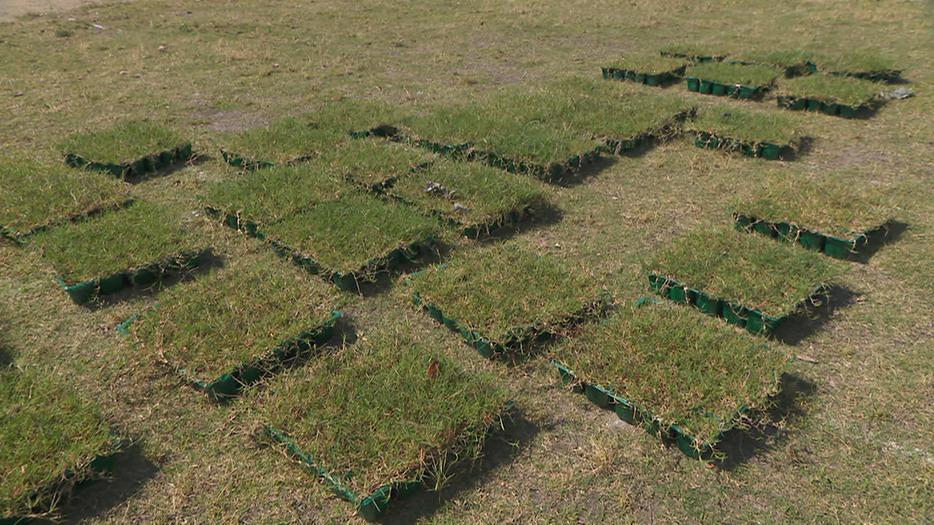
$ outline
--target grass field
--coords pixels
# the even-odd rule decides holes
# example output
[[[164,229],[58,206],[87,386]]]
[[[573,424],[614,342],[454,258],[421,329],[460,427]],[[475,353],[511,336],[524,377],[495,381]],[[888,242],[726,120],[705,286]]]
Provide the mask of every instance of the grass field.
[[[844,261],[839,286],[847,292],[799,326],[783,390],[769,425],[734,434],[723,443],[733,459],[721,468],[709,469],[565,388],[546,358],[511,363],[483,360],[456,336],[393,292],[358,298],[344,312],[358,341],[405,321],[430,348],[468,372],[494,375],[518,409],[488,440],[478,468],[455,469],[447,488],[395,504],[385,519],[391,523],[921,523],[934,522],[934,405],[934,329],[929,318],[934,305],[934,187],[929,182],[934,165],[934,66],[934,6],[929,2],[726,2],[711,4],[638,0],[611,8],[590,0],[560,3],[464,1],[445,5],[428,2],[209,2],[139,0],[29,17],[0,25],[0,162],[25,157],[44,163],[61,163],[59,144],[80,132],[105,130],[130,120],[156,121],[192,141],[203,157],[170,173],[127,187],[129,196],[183,210],[224,260],[243,260],[270,247],[203,217],[199,198],[215,183],[237,176],[219,157],[228,137],[286,118],[299,118],[333,106],[387,105],[406,116],[477,103],[499,92],[584,77],[602,81],[600,68],[617,57],[688,45],[743,55],[745,49],[807,50],[818,56],[872,55],[892,61],[916,96],[887,103],[868,119],[829,118],[812,112],[788,112],[803,136],[815,138],[794,164],[714,155],[680,139],[656,144],[642,154],[606,157],[594,172],[571,185],[544,187],[555,213],[479,242],[446,229],[438,257],[442,262],[507,241],[579,269],[623,304],[649,294],[642,266],[674,237],[730,225],[736,201],[754,202],[763,187],[778,188],[791,170],[805,179],[831,172],[836,183],[883,193],[894,220],[906,225],[865,262]],[[133,450],[117,460],[113,480],[78,488],[59,511],[71,523],[341,523],[359,520],[323,486],[251,439],[260,415],[243,403],[216,407],[116,331],[118,324],[159,301],[159,295],[131,294],[99,309],[73,305],[53,280],[54,268],[37,253],[2,239],[0,246],[0,324],[17,365],[52,381],[66,381],[85,398],[95,400],[114,433],[134,440]],[[620,93],[679,96],[687,106],[726,106],[778,112],[773,99],[761,103],[701,96],[676,85],[664,89],[613,81]],[[399,120],[369,110],[332,117],[347,131]]]

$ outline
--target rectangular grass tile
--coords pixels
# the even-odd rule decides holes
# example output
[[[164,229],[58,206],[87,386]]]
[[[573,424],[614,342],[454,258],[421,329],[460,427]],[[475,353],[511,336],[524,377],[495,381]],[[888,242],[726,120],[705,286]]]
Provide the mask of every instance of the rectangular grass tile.
[[[478,373],[467,373],[439,352],[420,342],[416,336],[398,329],[382,332],[372,332],[352,346],[277,378],[266,391],[258,393],[252,401],[271,438],[307,470],[327,483],[330,489],[354,505],[359,515],[370,520],[378,518],[393,500],[406,495],[421,486],[431,487],[445,480],[453,463],[474,457],[489,430],[507,407],[506,392],[498,386],[494,377]]]
[[[693,132],[696,146],[731,151],[738,151],[750,156],[762,157],[771,160],[775,160],[793,151],[801,139],[800,131],[792,120],[783,115],[767,112],[738,109],[723,105],[705,108],[699,112],[695,119],[685,125],[685,130]]]
[[[147,350],[163,359],[184,378],[217,402],[238,394],[242,388],[273,372],[284,362],[311,351],[332,337],[338,310],[347,302],[333,287],[298,270],[282,264],[266,251],[260,255],[241,258],[190,283],[168,290],[155,308],[143,312],[129,327]]]
[[[607,67],[602,68],[603,79],[627,80],[652,86],[658,86],[675,79],[683,74],[689,59],[663,56],[656,54],[644,55],[630,54],[609,62]]]
[[[192,144],[184,140],[174,131],[156,123],[143,120],[123,122],[109,128],[84,132],[73,136],[60,145],[60,149],[65,156],[65,161],[69,166],[107,172],[115,176],[126,178],[138,178],[173,164],[189,161],[192,156]]]
[[[399,180],[389,191],[392,195],[426,213],[440,217],[453,224],[464,234],[473,237],[487,233],[508,222],[513,222],[529,214],[532,208],[543,205],[547,199],[544,187],[541,183],[530,178],[508,173],[481,164],[441,161]]]
[[[880,84],[867,80],[824,74],[814,74],[781,82],[777,91],[779,107],[795,110],[817,111],[825,114],[847,118],[854,118],[859,110],[873,109],[882,101],[876,96],[884,87]]]
[[[321,166],[326,172],[374,191],[381,192],[390,187],[398,180],[424,169],[439,158],[423,149],[409,145],[391,142],[362,140],[352,140],[322,153],[316,164]]]
[[[0,204],[0,232],[11,239],[20,240],[40,229],[108,209],[119,207],[128,200],[129,194],[125,184],[101,174],[69,169],[61,164],[40,162],[20,156],[4,156],[0,161],[0,186],[4,194]]]
[[[779,375],[787,368],[788,359],[785,355],[714,320],[687,309],[664,305],[624,306],[609,320],[588,326],[552,349],[552,356],[566,380],[580,384],[590,400],[599,405],[615,410],[620,418],[632,424],[642,425],[651,432],[675,443],[679,449],[692,457],[707,460],[715,457],[714,447],[724,433],[734,427],[741,414],[769,407],[769,398],[779,393]]]
[[[749,50],[733,56],[733,58],[743,63],[760,64],[784,69],[787,78],[805,75],[818,71],[813,61],[815,57],[814,52],[795,49],[772,49],[761,49]]]
[[[752,98],[771,87],[777,77],[785,73],[781,70],[767,65],[746,65],[733,62],[708,62],[693,65],[684,73],[688,80],[688,89],[693,91],[720,96],[729,96],[745,99]],[[693,89],[691,79],[699,80],[698,89]]]
[[[813,53],[811,60],[816,65],[816,69],[821,72],[841,76],[846,76],[878,82],[896,82],[900,79],[901,71],[894,60],[867,50],[861,50],[839,54]]]
[[[435,319],[461,334],[468,343],[488,358],[507,351],[521,352],[537,339],[551,336],[558,329],[593,314],[603,306],[602,292],[592,278],[579,269],[569,267],[552,256],[536,254],[529,249],[515,246],[500,246],[458,254],[444,266],[431,268],[410,277],[406,292]]]
[[[808,248],[845,259],[865,245],[869,237],[882,229],[894,218],[895,208],[882,193],[848,183],[846,172],[822,173],[819,180],[803,177],[790,177],[778,181],[768,182],[749,200],[738,200],[734,201],[735,217],[740,227],[782,240],[796,242]]]
[[[103,466],[104,458],[112,453],[117,444],[98,406],[81,399],[73,390],[50,378],[11,367],[0,369],[0,482],[0,521],[9,520],[14,523],[20,518],[53,510],[54,504],[76,484],[90,477]]]
[[[268,126],[249,129],[237,134],[228,134],[220,139],[221,149],[226,162],[234,166],[249,169],[254,169],[304,160],[316,156],[349,138],[343,130],[327,128],[305,118],[288,117],[273,121]]]
[[[421,250],[430,247],[441,231],[441,225],[435,219],[422,215],[412,208],[368,194],[349,194],[341,198],[319,203],[304,211],[289,216],[263,227],[262,232],[281,255],[289,257],[296,263],[315,273],[321,273],[343,289],[356,290],[358,282],[373,281],[377,272],[395,267],[402,259],[416,257]]]
[[[113,293],[134,285],[149,285],[160,279],[167,271],[182,271],[198,266],[209,249],[206,240],[199,236],[197,227],[191,223],[191,212],[149,202],[137,201],[127,208],[109,212],[80,222],[68,224],[38,233],[29,241],[30,248],[41,251],[43,257],[54,269],[62,286],[76,302],[87,302],[101,295]]]
[[[754,332],[769,332],[779,320],[797,311],[801,304],[820,290],[826,288],[842,271],[840,264],[809,251],[795,248],[786,243],[775,243],[728,228],[692,232],[675,239],[658,251],[644,268],[657,279],[650,280],[654,290],[676,301],[698,306],[696,295],[702,293],[704,299],[719,301],[720,311],[707,313],[719,314],[735,324],[745,326]],[[757,315],[756,321],[763,324],[746,325],[746,319]]]

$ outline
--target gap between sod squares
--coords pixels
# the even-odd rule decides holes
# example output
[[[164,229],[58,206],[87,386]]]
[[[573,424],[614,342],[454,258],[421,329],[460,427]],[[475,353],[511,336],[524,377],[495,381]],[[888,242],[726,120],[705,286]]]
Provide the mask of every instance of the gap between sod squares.
[[[352,193],[340,198],[322,202],[263,227],[262,236],[270,242],[278,255],[289,259],[295,264],[334,283],[339,289],[359,292],[361,283],[375,281],[377,273],[394,269],[404,261],[417,262],[419,256],[431,248],[442,231],[441,224],[435,219],[424,216],[411,208],[375,195]]]
[[[740,152],[747,156],[758,157],[770,160],[776,160],[793,156],[801,141],[800,129],[785,115],[767,112],[739,109],[723,105],[701,109],[696,118],[684,126],[686,130],[693,133],[695,146],[704,148],[719,149],[729,152]]]
[[[431,268],[408,277],[404,293],[411,294],[412,301],[427,312],[431,317],[462,336],[467,343],[485,357],[490,358],[506,354],[515,357],[530,353],[535,344],[586,318],[598,316],[608,308],[610,300],[593,279],[581,270],[567,267],[548,255],[540,256],[525,248],[508,245],[487,248],[459,254],[444,266]]]
[[[746,231],[754,231],[767,237],[797,244],[839,259],[850,259],[862,254],[872,237],[884,235],[888,224],[894,221],[895,208],[882,194],[845,183],[846,172],[821,173],[820,180],[814,180],[808,177],[789,177],[781,180],[768,182],[750,202],[734,201],[734,218],[737,228]]]
[[[694,311],[666,305],[623,306],[608,320],[586,326],[578,334],[551,348],[551,357],[563,380],[583,390],[589,400],[601,407],[613,409],[622,420],[644,428],[653,435],[675,445],[688,456],[707,461],[715,459],[720,455],[715,449],[723,434],[736,426],[739,418],[768,406],[770,398],[779,393],[781,375],[789,361],[784,354]]]
[[[84,221],[65,225],[38,233],[30,238],[29,248],[39,250],[56,271],[58,283],[74,302],[79,304],[95,301],[99,296],[115,293],[134,286],[151,286],[169,274],[193,270],[207,259],[211,250],[191,221],[193,217],[187,211],[149,202],[136,201],[125,209],[111,211]]]
[[[405,497],[422,486],[438,490],[450,477],[450,468],[457,462],[478,457],[485,438],[508,408],[506,391],[498,385],[495,377],[480,373],[467,373],[441,354],[426,346],[413,335],[411,328],[392,327],[388,331],[369,334],[354,345],[279,377],[265,391],[257,391],[250,401],[264,424],[265,437],[313,475],[320,478],[340,497],[352,503],[361,517],[370,520],[379,518],[394,500]]]
[[[793,110],[805,110],[850,119],[862,116],[869,116],[885,102],[877,95],[884,89],[881,84],[864,79],[822,74],[813,74],[808,76],[782,81],[777,90],[777,107]]]
[[[10,367],[0,369],[0,405],[3,416],[0,420],[0,486],[0,523],[26,523],[30,517],[53,517],[58,505],[74,485],[100,475],[111,467],[114,453],[119,449],[121,441],[113,436],[97,405],[81,399],[71,388],[31,371]]]
[[[691,66],[685,73],[688,91],[719,96],[728,96],[743,99],[752,99],[759,96],[771,88],[777,77],[785,73],[774,67],[762,65],[748,65],[732,62],[707,62]]]
[[[238,395],[242,389],[277,371],[283,366],[299,358],[310,356],[335,335],[335,322],[342,316],[340,309],[348,302],[334,288],[297,270],[277,263],[271,254],[265,252],[239,259],[221,269],[214,270],[192,283],[168,291],[156,306],[143,312],[122,325],[121,329],[134,336],[141,345],[156,356],[197,390],[205,392],[212,401],[221,402]]]
[[[180,138],[179,134],[159,124],[143,120],[123,122],[107,129],[80,133],[63,142],[60,146],[66,165],[76,168],[82,168],[109,173],[125,180],[138,180],[158,171],[176,164],[187,162],[193,157],[192,143]]]
[[[397,182],[390,191],[390,195],[424,213],[441,218],[458,229],[464,235],[476,238],[487,234],[507,223],[513,223],[531,215],[533,209],[547,205],[548,201],[543,184],[530,178],[503,172],[494,168],[474,163],[465,163],[442,160]]]
[[[674,81],[683,75],[689,59],[664,56],[654,54],[646,55],[635,54],[621,57],[611,62],[609,66],[601,68],[603,79],[627,80],[651,86],[661,86]]]
[[[674,240],[661,250],[645,265],[652,291],[679,303],[691,305],[707,314],[722,317],[729,322],[756,334],[771,335],[776,328],[807,303],[819,300],[834,280],[844,269],[842,265],[810,251],[797,249],[785,243],[773,243],[726,227],[692,232]]]
[[[23,243],[29,235],[58,224],[74,221],[128,204],[129,192],[127,186],[112,178],[96,173],[69,169],[61,165],[40,162],[20,156],[4,157],[0,163],[0,185],[3,189],[4,194],[0,207],[0,234],[18,243]]]

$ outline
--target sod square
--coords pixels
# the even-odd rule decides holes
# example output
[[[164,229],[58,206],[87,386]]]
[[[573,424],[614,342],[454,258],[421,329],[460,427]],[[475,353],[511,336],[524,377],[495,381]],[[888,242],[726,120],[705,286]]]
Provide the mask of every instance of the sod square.
[[[693,91],[722,96],[731,96],[745,99],[754,97],[771,86],[779,75],[784,75],[784,71],[770,66],[753,64],[748,65],[735,62],[706,62],[690,66],[685,73],[688,80],[688,89]],[[699,89],[691,89],[694,85],[690,79],[700,80]]]
[[[287,117],[273,121],[268,126],[249,129],[240,133],[227,135],[220,139],[224,158],[230,165],[251,169],[305,160],[333,147],[343,140],[349,140],[346,133],[337,129],[325,128],[319,124],[304,118]]]
[[[602,290],[581,270],[570,268],[552,256],[538,255],[526,248],[506,245],[458,254],[443,266],[431,268],[410,277],[406,292],[435,319],[461,334],[468,343],[487,357],[509,352],[526,352],[536,339],[549,337],[557,330],[594,313],[603,307]]]
[[[264,391],[251,398],[272,439],[307,470],[321,478],[341,497],[353,503],[362,517],[372,520],[384,512],[392,499],[403,496],[420,486],[435,487],[445,481],[453,464],[476,456],[488,432],[507,408],[507,393],[498,385],[495,377],[479,372],[466,373],[440,352],[419,340],[410,327],[403,329],[393,327],[385,332],[373,332],[353,345],[279,377]]]
[[[735,108],[730,106],[721,105],[705,108],[698,112],[697,118],[686,124],[685,129],[694,133],[696,146],[733,151],[739,151],[747,155],[776,160],[794,149],[800,141],[800,130],[793,120],[784,115],[768,112]]]
[[[743,63],[748,63],[772,66],[785,69],[785,76],[789,78],[809,74],[816,71],[816,67],[813,62],[814,57],[814,53],[810,51],[778,49],[757,49],[747,51],[736,55],[736,59]]]
[[[719,441],[723,433],[734,427],[740,414],[768,407],[770,397],[779,392],[779,376],[787,368],[788,358],[784,354],[740,333],[713,319],[687,309],[662,304],[641,306],[623,306],[607,321],[587,326],[552,349],[552,357],[560,366],[565,378],[583,384],[588,397],[597,404],[616,410],[620,418],[634,424],[640,424],[668,439],[673,439],[682,451],[695,458],[710,459],[715,455],[712,446]]]
[[[766,183],[750,200],[738,200],[734,202],[735,218],[746,228],[781,240],[794,242],[839,258],[847,258],[867,242],[868,236],[879,231],[894,219],[895,207],[880,193],[845,182],[847,175],[845,171],[841,173],[821,174],[820,181],[804,177],[791,177]],[[836,250],[838,244],[842,245],[842,250]]]
[[[423,212],[440,217],[455,225],[464,234],[470,236],[483,235],[505,223],[513,222],[529,214],[533,208],[544,206],[547,201],[547,195],[543,184],[528,177],[509,173],[479,164],[448,161],[441,161],[399,180],[391,190],[391,194]]]
[[[128,199],[128,190],[125,184],[102,174],[69,169],[61,164],[45,163],[14,156],[4,158],[0,164],[0,182],[4,195],[0,205],[0,230],[6,236],[17,241],[36,231],[58,223],[65,222],[107,209],[118,207]]]
[[[602,68],[604,79],[630,80],[634,82],[657,86],[674,79],[683,74],[689,59],[663,56],[656,54],[630,54],[611,61],[607,67]]]
[[[374,195],[352,193],[340,198],[319,203],[305,210],[264,226],[262,231],[282,255],[290,256],[294,262],[315,273],[321,273],[343,289],[355,290],[358,282],[374,281],[377,272],[392,268],[404,258],[410,258],[432,245],[443,228],[438,221],[400,203],[390,202]]]
[[[190,212],[146,201],[136,201],[125,209],[110,212],[82,221],[40,232],[31,238],[29,247],[41,251],[43,257],[54,268],[60,283],[77,303],[89,301],[100,295],[117,292],[130,286],[151,284],[161,278],[165,272],[185,270],[198,265],[208,248],[206,240],[200,237],[196,226],[192,224]]]
[[[316,159],[316,165],[320,165],[327,173],[375,191],[380,192],[393,185],[397,179],[405,177],[412,173],[416,173],[438,160],[438,156],[411,145],[392,142],[364,140],[352,140],[343,143],[323,153],[320,159]]]
[[[280,264],[270,252],[236,259],[230,264],[199,277],[196,281],[167,291],[158,305],[144,312],[130,325],[130,329],[149,352],[162,358],[184,378],[216,402],[238,394],[242,388],[275,371],[285,362],[310,353],[333,336],[336,312],[348,302],[333,287],[295,268]]]
[[[98,406],[82,399],[72,390],[59,382],[32,372],[4,366],[0,371],[0,481],[0,521],[11,521],[55,510],[55,506],[74,484],[93,476],[100,469],[103,457],[111,454],[117,444]]]
[[[788,316],[794,313],[808,300],[828,287],[844,268],[838,263],[810,251],[797,249],[787,243],[775,243],[725,227],[692,232],[675,239],[658,251],[645,267],[650,274],[650,282],[655,290],[678,302],[689,303],[711,314],[724,316],[728,321],[758,333],[768,334]],[[720,301],[720,310],[714,307],[707,308],[707,300]]]
[[[857,52],[849,52],[837,54],[814,53],[811,60],[815,63],[819,71],[836,75],[847,76],[879,82],[895,82],[900,79],[901,71],[893,59],[865,50],[861,50]]]
[[[191,143],[182,139],[177,132],[159,124],[144,120],[135,120],[117,124],[109,128],[76,134],[62,143],[59,148],[65,156],[66,164],[75,167],[107,172],[119,177],[136,178],[180,162],[187,162],[192,156]]]
[[[846,110],[854,112],[862,107],[870,105],[883,88],[881,84],[868,80],[843,76],[823,74],[814,74],[806,76],[782,81],[777,91],[779,105],[793,109],[808,109],[848,117],[854,115],[841,112],[834,112],[824,107],[846,106]],[[818,107],[810,102],[804,106],[794,104],[794,100],[813,101],[823,104]]]

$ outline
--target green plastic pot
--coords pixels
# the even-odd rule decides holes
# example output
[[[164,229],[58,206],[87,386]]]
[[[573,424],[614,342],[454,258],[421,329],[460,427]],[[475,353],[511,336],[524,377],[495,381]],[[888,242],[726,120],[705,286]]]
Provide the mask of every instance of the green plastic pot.
[[[715,82],[710,82],[710,94],[717,96],[724,96],[728,95],[729,90],[729,86],[721,83]]]
[[[337,272],[330,277],[331,282],[335,284],[337,288],[343,291],[358,291],[357,279],[353,273],[345,274]],[[305,264],[301,265],[305,268]]]
[[[63,289],[76,304],[83,304],[91,301],[97,294],[97,284],[94,280],[72,285],[62,285]]]
[[[703,94],[712,94],[713,90],[713,83],[702,79],[701,78],[699,92]]]
[[[442,316],[442,324],[450,330],[455,331],[459,331],[457,323],[454,319],[446,317],[447,316]]]
[[[798,235],[798,242],[807,249],[817,251],[824,251],[825,237],[821,234],[810,232],[806,230],[801,230]]]
[[[852,119],[855,118],[859,107],[848,105],[842,104],[838,104],[838,116],[848,119]]]
[[[153,285],[161,276],[161,268],[157,265],[152,265],[150,266],[139,269],[130,275],[130,281],[133,286],[140,287],[147,287]]]
[[[758,155],[767,160],[777,160],[780,158],[784,148],[781,146],[776,144],[765,142],[759,143]]]
[[[99,294],[112,294],[120,291],[126,288],[128,283],[125,274],[121,272],[107,277],[101,278],[99,284],[100,290]]]
[[[700,311],[705,314],[715,316],[719,314],[721,307],[721,302],[719,299],[712,297],[706,293],[695,290],[691,290],[694,294],[694,306]]]
[[[755,97],[759,92],[760,88],[756,87],[742,86],[738,86],[735,92],[737,97],[741,99],[751,99]]]
[[[645,83],[649,86],[655,87],[659,86],[663,83],[665,79],[665,75],[661,74],[645,74]]]
[[[437,306],[429,304],[425,308],[429,316],[433,319],[439,322],[443,322],[443,316],[441,310]]]
[[[153,171],[152,165],[149,159],[145,157],[133,161],[130,165],[129,171],[126,176],[140,176]]]
[[[670,285],[669,281],[666,277],[655,274],[649,274],[649,282],[651,291],[660,295],[667,295],[666,288]]]
[[[610,406],[612,400],[609,394],[602,388],[598,386],[588,384],[584,386],[584,392],[587,399],[596,405],[602,408],[606,408]]]
[[[635,425],[639,423],[638,415],[636,409],[627,401],[617,398],[616,397],[614,408],[616,415],[622,420],[630,424]]]
[[[746,308],[741,305],[727,301],[721,301],[720,316],[724,318],[729,323],[744,329],[746,324],[745,313]]]
[[[603,79],[608,79],[612,78],[612,71],[610,68],[603,67],[601,68],[602,74]]]
[[[676,303],[685,304],[692,304],[696,298],[693,290],[683,286],[671,286],[668,291],[668,298]]]
[[[688,77],[686,79],[687,89],[692,92],[700,92],[700,81],[698,78]]]
[[[751,333],[758,335],[763,335],[767,336],[772,334],[777,326],[782,322],[783,318],[775,318],[756,310],[748,309],[745,310],[746,320],[746,329]]]
[[[753,228],[756,232],[769,238],[775,238],[777,232],[775,228],[771,223],[762,220],[756,222],[753,226]]]
[[[830,236],[825,236],[824,253],[829,256],[840,259],[849,259],[853,253],[854,241]]]
[[[821,111],[823,107],[823,103],[821,101],[812,99],[806,99],[806,110],[811,111],[817,112]]]
[[[734,213],[734,223],[736,228],[741,231],[750,231],[752,227],[756,220],[755,218],[748,215],[743,214],[739,213]]]
[[[839,111],[839,105],[835,103],[823,103],[821,107],[821,113],[832,116],[836,116]]]
[[[638,83],[645,84],[647,81],[647,75],[643,73],[636,73],[635,76],[634,81]]]

